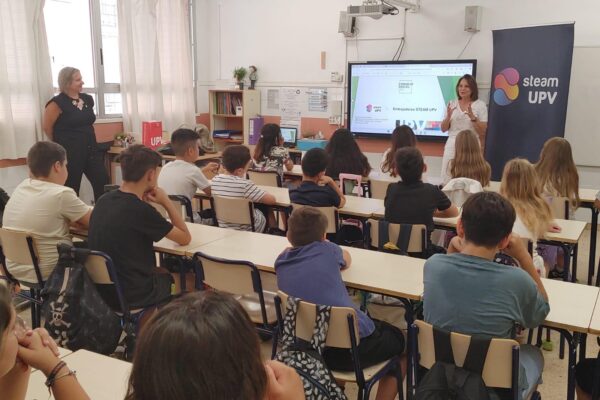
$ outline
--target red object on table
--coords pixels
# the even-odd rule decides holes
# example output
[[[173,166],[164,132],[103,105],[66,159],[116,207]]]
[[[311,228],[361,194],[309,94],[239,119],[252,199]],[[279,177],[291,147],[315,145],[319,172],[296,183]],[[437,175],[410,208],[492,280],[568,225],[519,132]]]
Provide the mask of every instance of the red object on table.
[[[154,150],[156,150],[162,143],[162,121],[142,121],[142,144]]]

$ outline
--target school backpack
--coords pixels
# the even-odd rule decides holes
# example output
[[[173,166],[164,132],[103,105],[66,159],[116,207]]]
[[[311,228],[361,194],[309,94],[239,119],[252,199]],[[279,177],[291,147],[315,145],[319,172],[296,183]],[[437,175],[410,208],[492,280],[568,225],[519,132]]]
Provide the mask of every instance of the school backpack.
[[[7,204],[9,199],[9,195],[1,188],[0,189],[0,228],[2,225],[3,213]]]
[[[86,249],[78,249],[63,243],[58,245],[59,258],[58,263],[46,282],[41,294],[43,300],[42,309],[42,315],[45,320],[45,328],[60,346],[73,350],[84,349],[103,354],[112,354],[116,348],[122,331],[120,319],[102,299],[84,266],[85,261],[90,251]]]
[[[451,344],[450,332],[433,327],[433,335],[436,361],[420,382],[416,390],[414,400],[490,400],[489,393],[481,376],[491,339],[472,336],[468,350],[462,367],[456,366]]]
[[[331,372],[326,365],[322,356],[328,329],[331,307],[319,305],[317,307],[316,319],[311,342],[297,341],[295,336],[296,326],[296,320],[299,299],[289,296],[287,302],[287,310],[283,321],[282,340],[282,350],[276,355],[275,359],[295,369],[303,382],[305,395],[307,400],[346,400],[347,398],[343,391],[337,384]]]

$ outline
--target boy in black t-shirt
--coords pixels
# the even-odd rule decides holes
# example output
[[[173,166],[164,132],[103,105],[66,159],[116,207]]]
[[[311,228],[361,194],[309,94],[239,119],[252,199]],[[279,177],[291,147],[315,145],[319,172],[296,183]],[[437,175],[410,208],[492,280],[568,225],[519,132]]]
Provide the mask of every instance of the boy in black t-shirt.
[[[325,171],[328,163],[328,156],[324,149],[317,148],[313,148],[306,153],[302,160],[303,182],[295,189],[290,190],[290,199],[292,203],[317,207],[325,207],[334,206],[340,208],[344,206],[345,202],[345,198],[341,190],[335,182],[330,177],[325,175]]]
[[[430,246],[430,235],[434,228],[433,216],[446,218],[458,216],[458,210],[456,206],[452,205],[450,199],[436,186],[422,182],[422,174],[428,170],[420,151],[413,147],[406,147],[398,150],[395,155],[396,171],[403,181],[389,184],[384,202],[385,208],[385,220],[392,223],[415,224],[426,224],[428,235],[428,245]]]
[[[119,190],[115,190],[102,196],[94,207],[90,220],[89,241],[90,248],[107,253],[114,262],[122,291],[131,308],[142,308],[162,303],[170,299],[172,279],[171,275],[157,268],[153,243],[166,237],[181,245],[189,244],[191,236],[180,213],[175,207],[163,189],[157,187],[157,180],[162,159],[158,153],[142,145],[134,145],[123,151],[120,156],[123,182]],[[99,289],[102,295],[112,308],[119,309],[115,293]],[[171,221],[166,221],[150,202],[159,204],[166,210]]]

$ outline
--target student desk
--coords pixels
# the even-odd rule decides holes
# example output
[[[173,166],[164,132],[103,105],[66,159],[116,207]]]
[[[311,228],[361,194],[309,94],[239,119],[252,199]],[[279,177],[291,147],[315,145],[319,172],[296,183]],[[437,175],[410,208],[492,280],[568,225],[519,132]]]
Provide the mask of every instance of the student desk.
[[[91,399],[98,400],[106,400],[123,399],[126,394],[131,367],[130,363],[95,353],[85,350],[79,350],[62,358],[71,370],[77,371],[77,378],[79,382]],[[31,375],[25,400],[44,400],[49,398],[48,389],[45,385],[46,378],[41,371],[34,371]]]
[[[594,207],[596,194],[599,190],[586,188],[579,188],[580,206],[581,207],[590,209],[592,216],[591,221],[590,244],[587,285],[591,285],[593,277],[595,273],[596,266],[596,262],[595,258],[596,254],[596,245],[598,218],[599,210]],[[486,190],[496,192],[500,192],[500,182],[495,181],[491,181],[489,185],[483,189]],[[600,268],[596,278],[596,286],[600,286]]]
[[[585,335],[590,331],[593,313],[600,289],[596,287],[565,282],[557,280],[541,279],[548,294],[550,306],[550,311],[543,325],[559,331],[566,338],[569,346],[567,400],[573,400],[575,392],[575,371],[577,348],[581,343],[581,354],[585,354]]]

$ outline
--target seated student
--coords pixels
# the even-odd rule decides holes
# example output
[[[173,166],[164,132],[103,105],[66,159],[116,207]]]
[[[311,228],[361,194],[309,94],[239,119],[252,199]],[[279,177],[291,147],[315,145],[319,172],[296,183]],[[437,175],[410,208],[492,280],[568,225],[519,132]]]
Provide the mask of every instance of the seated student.
[[[383,321],[372,320],[351,301],[339,271],[350,268],[351,260],[349,253],[335,244],[324,239],[327,226],[327,219],[320,211],[312,207],[304,207],[294,211],[288,221],[287,237],[293,247],[285,250],[276,260],[275,265],[278,288],[290,295],[317,304],[342,307],[353,307],[356,311],[361,341],[358,348],[361,366],[368,367],[384,361],[395,355],[400,355],[404,349],[404,337],[399,329]],[[352,371],[353,367],[350,352],[344,349],[325,348],[324,358],[329,368],[336,370]],[[394,376],[387,376],[380,380],[377,399],[394,399],[397,393],[396,380]]]
[[[100,198],[92,213],[88,241],[91,249],[107,253],[112,259],[115,265],[121,288],[129,305],[135,309],[160,304],[170,299],[173,280],[170,274],[161,272],[157,267],[153,244],[165,237],[181,245],[189,244],[191,236],[180,214],[163,189],[157,186],[157,180],[162,158],[158,153],[142,145],[134,145],[121,152],[120,159],[123,181],[119,189],[107,193]],[[111,307],[118,308],[117,296],[99,288],[100,292]],[[166,210],[171,222],[163,218],[150,202],[158,203]]]
[[[275,205],[275,197],[259,188],[251,181],[246,178],[246,173],[251,163],[251,159],[249,149],[242,145],[233,145],[225,148],[222,154],[222,161],[225,171],[221,173],[213,178],[211,188],[213,196],[246,198],[253,202],[268,205]],[[255,206],[254,213],[255,228],[257,232],[264,232],[267,224],[265,215]],[[220,220],[218,226],[240,230],[252,230],[250,225],[226,223]],[[274,226],[274,222],[271,220],[269,226]]]
[[[39,263],[42,279],[46,280],[58,262],[57,242],[71,242],[70,225],[77,223],[81,228],[87,228],[91,213],[91,208],[78,198],[73,189],[64,186],[68,175],[67,168],[66,151],[62,146],[56,143],[47,141],[40,141],[33,145],[28,152],[27,159],[30,177],[19,184],[6,205],[3,217],[3,227],[24,230],[31,232],[36,240],[39,252]],[[36,283],[37,279],[34,270],[31,266],[18,265],[7,260],[7,268],[16,280]]]
[[[431,233],[434,229],[433,216],[444,218],[454,217],[458,215],[458,209],[452,205],[449,199],[437,186],[422,182],[422,174],[428,170],[420,151],[414,147],[404,147],[397,151],[395,157],[397,171],[402,180],[388,186],[384,202],[385,208],[385,220],[392,223],[411,224],[423,224],[427,226],[428,240],[428,247],[432,247],[430,237]]]
[[[327,144],[325,150],[329,156],[329,161],[326,170],[326,175],[334,179],[338,179],[340,173],[351,174],[367,177],[371,171],[371,167],[366,156],[362,153],[350,131],[346,129],[342,128],[335,131]]]
[[[600,368],[600,362],[595,358],[585,358],[587,359],[580,360],[576,367],[575,377],[576,375],[576,391],[578,400],[591,400],[594,387],[594,384],[599,385],[598,381],[594,379],[595,368]]]
[[[464,203],[462,215],[457,224],[457,236],[452,239],[446,255],[436,254],[426,261],[424,269],[424,318],[426,322],[443,329],[466,334],[500,338],[512,338],[515,322],[526,328],[535,328],[543,322],[550,310],[547,295],[541,280],[534,268],[532,259],[522,239],[516,235],[511,234],[516,215],[513,206],[499,194],[491,192],[481,192],[473,195]],[[519,378],[520,394],[524,400],[536,387],[540,380],[543,367],[543,357],[539,348],[522,344],[520,353],[521,371]],[[500,249],[520,262],[520,268],[508,266],[493,262],[494,256]]]
[[[26,398],[27,389],[32,368],[40,370],[51,382],[49,387],[56,400],[85,400],[89,398],[79,384],[74,373],[58,357],[58,348],[45,329],[40,328],[30,331],[26,329],[12,304],[12,299],[6,286],[0,282],[0,391],[2,399],[21,400]]]
[[[339,187],[331,177],[325,175],[325,171],[328,161],[328,155],[323,149],[317,148],[313,148],[306,152],[302,160],[302,165],[303,179],[300,185],[296,188],[290,190],[289,194],[291,202],[296,204],[307,205],[318,207],[327,207],[332,206],[340,208],[344,206],[346,199]]]
[[[171,145],[176,157],[175,161],[167,162],[161,170],[158,179],[158,186],[162,188],[168,195],[185,195],[191,202],[197,190],[201,190],[208,195],[211,195],[210,183],[205,174],[215,174],[218,170],[218,163],[210,163],[201,169],[196,166],[194,162],[198,159],[199,153],[198,142],[200,138],[197,132],[190,129],[181,128],[174,131],[171,137]]]
[[[279,125],[271,123],[264,125],[261,130],[260,138],[254,150],[253,158],[254,164],[254,168],[264,171],[277,171],[279,175],[283,178],[283,170],[284,166],[287,171],[291,171],[294,165],[289,155],[289,150],[283,146],[284,140]]]
[[[406,125],[400,125],[395,128],[391,136],[391,147],[386,150],[383,154],[380,166],[381,171],[388,174],[393,177],[397,177],[398,176],[396,171],[394,158],[397,150],[404,147],[416,147],[416,137],[412,129]]]
[[[469,130],[463,130],[458,133],[456,137],[455,150],[455,154],[454,159],[449,161],[450,171],[450,175],[444,183],[445,185],[450,179],[459,178],[468,178],[480,182],[483,187],[488,186],[491,178],[491,168],[489,164],[484,158],[477,135],[473,132]]]
[[[255,327],[241,305],[230,295],[212,291],[205,291],[187,294],[165,306],[150,319],[139,337],[130,377],[128,393],[124,400],[192,399],[297,400],[304,399],[303,384],[295,370],[276,361],[262,361],[259,340]]]

